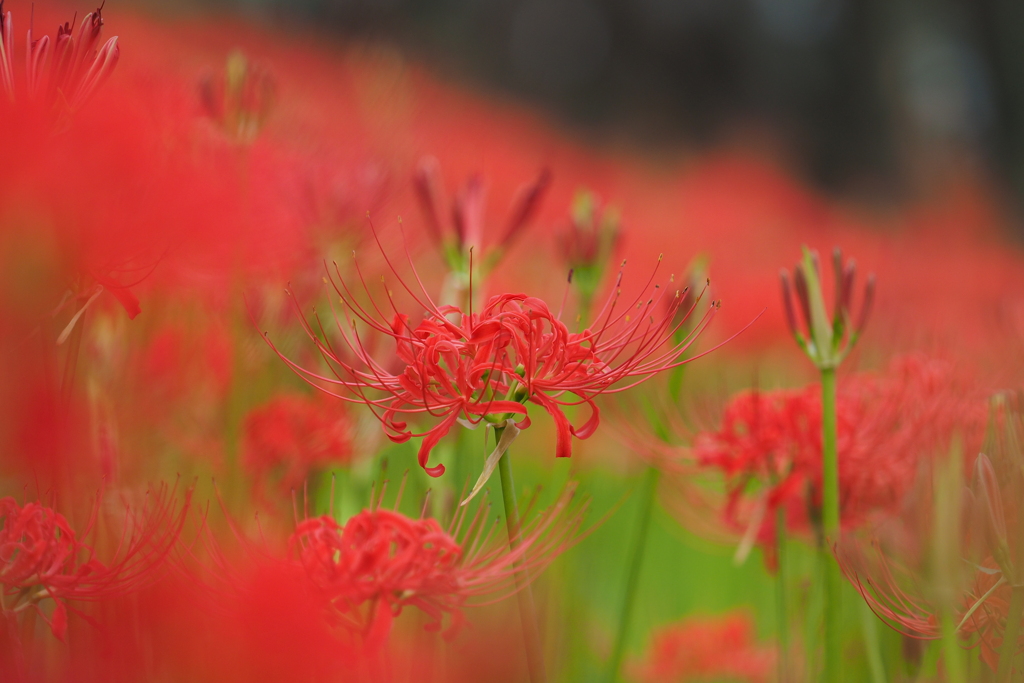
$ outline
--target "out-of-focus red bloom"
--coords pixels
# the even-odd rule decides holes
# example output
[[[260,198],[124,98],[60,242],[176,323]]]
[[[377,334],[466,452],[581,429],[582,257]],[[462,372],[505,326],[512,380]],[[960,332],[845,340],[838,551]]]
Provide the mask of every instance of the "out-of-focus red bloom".
[[[756,683],[767,682],[775,669],[776,648],[757,644],[751,617],[745,613],[739,612],[708,618],[688,618],[661,628],[654,632],[648,653],[643,660],[633,663],[630,667],[630,678],[641,683],[675,683],[713,681],[724,679]]]
[[[1022,456],[1020,435],[1024,434],[1019,397],[998,395],[993,400],[985,448],[993,457],[980,453],[968,463],[973,471],[970,484],[962,489],[959,508],[943,509],[957,504],[926,478],[915,498],[909,521],[899,519],[875,529],[868,540],[847,534],[834,548],[843,572],[877,615],[894,629],[914,638],[929,639],[941,637],[940,616],[944,611],[956,621],[959,635],[981,649],[981,658],[995,670],[998,666],[1004,635],[1010,617],[1011,592],[1021,590],[1024,547],[1019,541],[1020,502],[1024,493],[1024,477],[1021,473]],[[946,549],[956,561],[951,567],[942,566],[936,547]],[[944,525],[936,520],[940,511],[955,521]],[[1017,652],[1024,647],[1024,633],[1018,632]],[[861,549],[870,542],[871,553]]]
[[[342,526],[328,515],[300,522],[289,544],[316,588],[341,617],[351,619],[361,606],[368,603],[372,612],[366,635],[368,641],[377,642],[389,632],[391,620],[407,605],[418,607],[433,619],[428,629],[439,629],[445,613],[456,618],[449,628],[455,630],[460,624],[465,575],[459,569],[463,548],[431,518],[412,519],[391,510],[361,511]]]
[[[920,459],[935,453],[957,429],[977,428],[983,421],[983,402],[971,402],[970,392],[959,383],[948,363],[912,356],[896,360],[884,375],[854,375],[840,382],[837,400],[841,519],[844,530],[859,526],[875,514],[895,511],[914,482]],[[790,530],[802,534],[816,527],[815,515],[821,504],[821,399],[817,384],[800,389],[767,391],[745,391],[728,403],[720,430],[696,435],[693,451],[699,465],[721,471],[727,482],[726,522],[745,533],[747,542],[757,541],[771,549],[775,539],[776,510],[783,507]],[[753,491],[750,482],[759,484]]]
[[[416,607],[431,619],[424,628],[452,636],[464,622],[463,608],[487,604],[509,597],[538,575],[558,555],[576,542],[589,504],[575,500],[575,484],[569,484],[550,507],[533,513],[532,503],[525,512],[520,544],[512,550],[503,534],[504,520],[488,520],[489,505],[481,502],[472,513],[469,506],[459,506],[447,527],[430,517],[414,518],[377,506],[361,511],[342,524],[329,514],[297,521],[283,557],[263,544],[253,545],[236,533],[249,553],[243,569],[225,556],[215,538],[207,536],[215,565],[212,580],[222,586],[214,594],[234,593],[239,577],[251,563],[276,565],[318,598],[328,623],[371,649],[381,647],[387,641],[394,619],[407,607]]]
[[[408,314],[398,312],[389,291],[386,307],[372,300],[367,307],[356,300],[344,280],[331,282],[344,307],[336,329],[357,361],[353,363],[306,323],[296,305],[298,317],[333,373],[331,377],[303,367],[285,357],[267,338],[269,345],[308,383],[338,398],[371,407],[391,441],[402,443],[415,436],[424,438],[418,454],[419,464],[433,477],[444,473],[444,465],[427,466],[430,451],[460,418],[474,425],[485,420],[495,425],[517,416],[519,429],[530,425],[524,403],[529,401],[544,408],[554,419],[557,431],[556,457],[570,457],[572,435],[585,440],[594,433],[599,423],[599,412],[594,400],[598,395],[626,390],[661,372],[702,356],[682,357],[713,317],[719,305],[714,301],[687,334],[675,340],[675,333],[696,308],[696,302],[680,320],[675,314],[683,299],[683,293],[652,286],[653,276],[643,292],[625,305],[617,288],[609,298],[591,326],[581,332],[572,332],[542,300],[522,294],[494,295],[479,312],[435,304],[421,286],[419,294],[402,285],[426,311],[426,317],[414,327]],[[356,321],[395,341],[397,357],[405,367],[394,372],[366,351]],[[587,404],[592,414],[582,426],[572,426],[563,411],[564,406]],[[424,432],[414,432],[406,422],[408,415],[424,414],[439,420]]]
[[[352,458],[352,424],[346,413],[338,407],[326,405],[323,400],[297,395],[280,395],[265,405],[253,410],[245,419],[244,434],[243,465],[260,489],[271,477],[277,475],[280,486],[284,491],[297,490],[313,469],[332,463],[346,463]]]
[[[97,558],[96,542],[84,541],[96,528],[99,502],[81,534],[77,534],[65,517],[51,508],[37,502],[20,505],[10,496],[0,500],[0,606],[5,614],[14,615],[33,608],[46,620],[55,636],[62,639],[67,625],[67,601],[94,600],[129,593],[148,581],[174,546],[181,532],[192,491],[186,492],[185,504],[179,509],[172,489],[161,487],[154,495],[149,495],[139,511],[125,506],[123,528],[111,558],[105,562]],[[48,618],[40,607],[40,602],[53,599],[54,609]]]
[[[34,39],[31,21],[26,37],[25,88],[30,99],[37,100],[60,116],[81,108],[109,76],[117,65],[120,52],[116,35],[99,46],[103,23],[101,7],[83,17],[77,37],[70,21],[58,26],[57,33],[52,43],[48,34]],[[11,11],[4,13],[0,2],[0,79],[9,100],[14,102],[19,96],[15,81],[13,20]]]

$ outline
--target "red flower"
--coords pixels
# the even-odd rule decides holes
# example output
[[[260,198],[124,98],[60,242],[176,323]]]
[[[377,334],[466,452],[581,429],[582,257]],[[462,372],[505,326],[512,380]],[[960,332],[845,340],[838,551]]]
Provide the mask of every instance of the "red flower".
[[[381,644],[390,631],[391,621],[407,606],[417,607],[431,618],[427,630],[440,630],[446,615],[451,621],[444,633],[452,635],[463,623],[462,608],[482,596],[507,597],[516,591],[516,572],[535,577],[552,559],[574,542],[587,506],[572,506],[575,487],[570,485],[551,508],[538,515],[521,531],[521,544],[513,551],[498,532],[503,520],[486,521],[487,505],[480,504],[472,517],[462,505],[447,530],[432,518],[411,519],[396,511],[377,509],[363,510],[341,525],[329,515],[300,521],[289,542],[290,555],[296,558],[316,592],[325,600],[331,617],[344,627],[361,634],[368,644]]]
[[[979,402],[971,403],[972,394],[960,384],[947,364],[914,356],[896,360],[885,375],[856,375],[841,381],[837,398],[841,520],[844,530],[857,527],[875,514],[895,512],[917,475],[919,459],[934,452],[957,428],[980,424]],[[776,509],[783,507],[789,527],[798,533],[805,533],[815,524],[811,516],[821,505],[821,407],[819,386],[811,385],[802,389],[742,392],[727,405],[720,430],[696,435],[693,454],[699,465],[721,471],[727,481],[726,521],[738,530],[746,530],[749,542],[756,540],[770,548],[775,538]],[[755,491],[749,486],[751,481],[759,483]]]
[[[683,299],[682,293],[649,286],[629,304],[623,305],[617,288],[589,329],[572,333],[543,300],[523,294],[503,294],[492,297],[479,313],[452,306],[437,306],[422,289],[418,294],[405,287],[426,311],[425,319],[413,327],[409,315],[396,311],[389,322],[383,321],[385,307],[372,300],[368,307],[356,301],[343,279],[340,283],[330,281],[342,301],[345,321],[337,320],[337,331],[356,360],[352,362],[297,315],[334,376],[327,376],[303,367],[285,357],[267,338],[269,345],[308,383],[340,399],[368,405],[381,421],[390,440],[401,443],[416,435],[424,437],[418,456],[420,465],[433,477],[444,473],[444,465],[427,466],[430,451],[460,418],[474,425],[484,420],[495,425],[517,416],[520,429],[528,426],[526,401],[542,406],[554,419],[557,431],[556,457],[571,456],[571,437],[589,438],[599,425],[599,412],[594,400],[598,395],[626,390],[660,372],[703,356],[682,357],[713,317],[719,305],[715,301],[689,333],[676,340],[673,333],[688,321],[674,315]],[[392,373],[385,362],[376,360],[364,346],[356,320],[375,332],[393,338],[402,369]],[[592,413],[582,426],[572,426],[563,412],[564,406],[586,404]],[[425,414],[438,420],[424,432],[415,432],[406,424],[407,415]],[[671,306],[661,303],[664,297],[672,298]],[[389,308],[396,309],[388,291]]]
[[[759,683],[769,681],[774,670],[776,655],[775,647],[757,645],[754,633],[754,626],[750,617],[742,612],[710,618],[688,618],[655,631],[646,659],[631,665],[632,678],[642,683],[679,683],[685,681],[715,681],[722,679]]]
[[[580,539],[579,530],[589,504],[575,502],[575,484],[568,485],[551,507],[533,514],[525,513],[520,545],[511,550],[504,533],[504,519],[489,519],[489,505],[482,501],[471,514],[469,506],[459,506],[447,527],[430,517],[410,518],[396,511],[371,506],[341,524],[331,514],[298,520],[283,557],[266,547],[265,537],[259,545],[247,542],[234,524],[232,528],[243,544],[249,564],[275,566],[275,572],[305,587],[322,605],[328,622],[372,649],[386,642],[393,620],[407,607],[415,607],[431,618],[425,628],[451,636],[464,623],[463,608],[493,603],[513,595],[546,567],[555,557]],[[210,595],[234,596],[250,567],[241,566],[226,557],[212,534],[207,533],[207,547],[216,566],[210,578],[220,585]]]
[[[92,534],[96,526],[99,502],[83,532],[79,536],[63,515],[37,502],[20,505],[11,497],[0,499],[0,603],[3,612],[15,615],[27,609],[35,609],[49,624],[55,636],[62,639],[67,622],[67,601],[92,600],[131,592],[146,582],[171,550],[181,532],[191,493],[187,490],[185,504],[178,511],[172,490],[163,487],[153,496],[148,495],[140,511],[126,506],[124,526],[112,557],[106,563],[98,559],[94,545],[81,539]],[[48,598],[54,601],[54,610],[48,619],[40,608],[40,603]]]
[[[280,473],[279,485],[286,491],[299,488],[312,469],[334,462],[348,462],[352,456],[351,422],[345,412],[313,398],[296,395],[280,395],[265,405],[254,410],[245,418],[244,435],[243,464],[259,487],[274,473]]]
[[[102,5],[93,12],[86,15],[81,23],[78,36],[74,36],[71,21],[59,26],[51,47],[50,35],[34,39],[31,23],[26,37],[26,89],[31,99],[40,101],[48,107],[56,108],[58,116],[76,110],[86,103],[96,90],[112,73],[118,62],[120,50],[116,35],[99,47],[100,36],[103,24]],[[13,21],[11,12],[4,13],[0,1],[0,79],[9,99],[13,101],[17,95],[14,79]]]

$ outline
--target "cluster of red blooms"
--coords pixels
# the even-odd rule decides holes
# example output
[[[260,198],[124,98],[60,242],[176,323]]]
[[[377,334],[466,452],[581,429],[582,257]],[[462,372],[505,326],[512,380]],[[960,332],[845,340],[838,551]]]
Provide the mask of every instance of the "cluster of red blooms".
[[[9,620],[28,609],[33,609],[47,622],[56,637],[63,639],[68,619],[68,602],[96,600],[133,591],[149,581],[179,539],[192,492],[186,492],[185,504],[179,508],[173,492],[165,487],[148,496],[140,510],[126,508],[121,536],[111,557],[105,562],[97,558],[95,543],[84,540],[94,533],[98,522],[99,500],[86,526],[78,533],[63,515],[37,501],[20,505],[11,497],[0,498],[0,611]],[[40,606],[48,600],[54,601],[48,616]]]
[[[842,569],[877,615],[890,626],[912,638],[930,639],[942,637],[941,619],[945,608],[955,620],[957,634],[971,646],[980,648],[982,660],[994,670],[999,669],[1004,640],[1013,620],[1022,616],[1011,612],[1014,594],[1023,591],[1020,575],[1024,549],[1016,533],[1024,484],[1021,474],[1021,427],[1019,407],[1005,397],[996,397],[984,446],[994,457],[981,453],[967,463],[973,472],[969,486],[965,486],[953,528],[940,528],[935,524],[936,511],[927,508],[956,504],[943,498],[930,481],[923,482],[913,498],[918,507],[910,514],[909,535],[901,528],[908,520],[893,519],[896,534],[883,525],[870,540],[872,553],[863,552],[861,538],[845,538],[835,547]],[[948,545],[964,565],[935,568],[936,560],[925,551]],[[1011,653],[1024,648],[1024,634],[1014,627],[1017,646]]]
[[[419,464],[432,476],[441,476],[445,465],[428,466],[430,451],[461,418],[475,425],[485,420],[501,425],[516,416],[519,429],[529,426],[525,402],[537,403],[553,417],[557,432],[556,457],[571,456],[571,437],[585,439],[593,434],[599,423],[599,412],[595,397],[628,389],[658,373],[701,356],[681,357],[712,319],[718,304],[713,302],[696,325],[678,341],[672,337],[695,309],[696,303],[678,322],[673,319],[684,298],[679,291],[669,292],[656,285],[648,299],[646,291],[624,306],[616,289],[590,328],[573,333],[541,299],[521,294],[496,294],[479,312],[435,304],[425,292],[406,289],[427,313],[422,321],[414,325],[407,314],[398,312],[388,291],[388,301],[394,317],[382,320],[384,309],[373,300],[368,308],[357,302],[344,281],[339,284],[330,280],[344,305],[345,324],[338,318],[337,331],[360,364],[353,365],[303,320],[307,332],[330,367],[332,376],[317,373],[279,355],[310,384],[346,401],[365,404],[374,410],[390,440],[400,444],[415,436],[424,438],[418,454]],[[355,319],[376,333],[392,338],[404,368],[397,373],[372,357],[364,347]],[[563,411],[566,406],[586,404],[592,413],[582,426],[572,426]],[[424,432],[414,432],[405,420],[418,413],[439,419]]]
[[[245,419],[244,429],[242,463],[258,488],[271,479],[277,479],[283,492],[298,490],[312,471],[332,463],[345,464],[352,458],[352,424],[346,413],[313,397],[283,394],[250,412]]]
[[[876,514],[895,511],[914,483],[921,460],[948,446],[948,437],[958,428],[975,427],[983,417],[966,393],[951,399],[951,387],[956,385],[956,377],[949,363],[912,356],[896,360],[885,374],[853,375],[840,382],[837,400],[841,522],[845,530],[862,524]],[[698,433],[693,446],[694,456],[700,466],[720,471],[726,478],[728,500],[723,512],[727,523],[765,546],[769,563],[776,533],[776,510],[783,509],[789,530],[801,534],[815,529],[821,504],[821,389],[815,384],[801,389],[743,392],[729,401],[719,431]]]
[[[646,658],[631,665],[632,679],[642,683],[672,683],[732,680],[748,683],[766,683],[771,680],[775,668],[776,652],[773,647],[756,644],[754,624],[746,613],[734,613],[711,618],[689,618],[663,627],[654,633]]]
[[[575,500],[575,485],[569,485],[551,506],[534,514],[520,531],[520,544],[512,549],[500,531],[502,520],[489,520],[489,506],[482,503],[471,514],[469,506],[459,506],[447,528],[431,517],[411,518],[395,510],[373,506],[340,523],[330,514],[298,520],[282,557],[243,541],[259,565],[277,566],[275,572],[303,586],[315,599],[327,623],[340,634],[373,650],[385,646],[394,620],[405,607],[416,607],[430,619],[424,628],[453,636],[464,623],[463,608],[500,600],[523,588],[522,577],[542,571],[555,557],[576,542],[588,505]],[[213,581],[226,582],[218,594],[229,594],[245,582],[235,565],[223,555],[217,542],[210,543],[217,569]],[[383,499],[386,486],[381,491],[376,501]]]

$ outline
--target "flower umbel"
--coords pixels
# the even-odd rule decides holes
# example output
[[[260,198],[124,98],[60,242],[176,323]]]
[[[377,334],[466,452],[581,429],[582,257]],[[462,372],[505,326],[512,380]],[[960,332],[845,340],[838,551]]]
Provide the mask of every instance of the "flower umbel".
[[[825,306],[818,255],[804,246],[802,261],[794,269],[793,284],[805,328],[800,329],[791,299],[789,274],[784,268],[780,273],[783,304],[788,325],[799,346],[819,369],[835,369],[855,345],[866,324],[873,303],[876,279],[873,273],[869,274],[865,287],[860,311],[855,321],[852,312],[852,301],[856,275],[856,262],[851,258],[843,265],[841,250],[837,247],[833,253],[833,266],[835,277],[835,301],[831,318]]]
[[[336,267],[330,283],[342,302],[341,312],[335,310],[337,332],[350,355],[334,347],[317,316],[321,336],[303,319],[304,327],[330,369],[330,376],[301,366],[277,352],[304,380],[337,398],[369,406],[381,421],[388,438],[397,443],[424,436],[417,459],[432,477],[444,473],[444,465],[428,466],[430,452],[460,418],[470,427],[484,422],[501,427],[512,417],[520,430],[529,426],[525,402],[537,404],[550,414],[557,428],[556,457],[571,456],[571,437],[589,438],[599,425],[599,410],[594,400],[600,395],[626,390],[662,371],[704,356],[682,357],[711,320],[720,303],[712,302],[689,332],[677,341],[675,332],[697,308],[697,300],[680,320],[675,314],[684,297],[684,292],[667,290],[649,280],[644,290],[630,302],[623,303],[620,288],[615,289],[589,329],[572,333],[543,300],[523,294],[493,295],[480,312],[435,304],[420,285],[418,292],[399,280],[426,316],[414,325],[409,314],[398,311],[391,291],[384,287],[387,304],[381,307],[371,294],[369,306],[358,302]],[[401,369],[392,372],[390,362],[376,360],[364,345],[360,326],[394,340]],[[562,409],[582,403],[590,408],[590,417],[580,426],[571,425]],[[436,420],[426,431],[415,432],[405,420],[418,414]]]
[[[129,593],[145,583],[171,550],[180,535],[191,496],[191,490],[186,492],[184,505],[178,510],[173,490],[163,486],[153,496],[149,495],[139,511],[126,506],[122,532],[112,557],[105,562],[98,559],[95,544],[84,541],[96,529],[99,500],[88,523],[79,535],[64,516],[39,501],[20,505],[11,497],[0,499],[0,605],[3,612],[17,614],[33,608],[46,620],[55,636],[62,639],[67,623],[67,602],[96,599]],[[40,610],[40,603],[48,599],[55,603],[49,618]]]

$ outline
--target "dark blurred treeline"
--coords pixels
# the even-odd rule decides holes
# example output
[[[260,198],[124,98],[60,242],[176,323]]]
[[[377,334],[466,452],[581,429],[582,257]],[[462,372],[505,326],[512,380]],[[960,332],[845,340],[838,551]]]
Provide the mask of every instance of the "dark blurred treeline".
[[[886,198],[903,196],[950,167],[974,164],[1020,205],[1024,194],[1024,1],[1010,0],[220,0],[244,12],[333,34],[389,38],[445,71],[541,104],[586,135],[610,137],[661,150],[677,145],[698,148],[740,135],[770,139],[800,174],[823,189]]]

